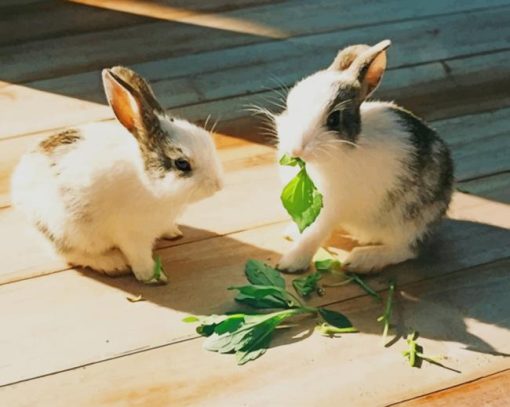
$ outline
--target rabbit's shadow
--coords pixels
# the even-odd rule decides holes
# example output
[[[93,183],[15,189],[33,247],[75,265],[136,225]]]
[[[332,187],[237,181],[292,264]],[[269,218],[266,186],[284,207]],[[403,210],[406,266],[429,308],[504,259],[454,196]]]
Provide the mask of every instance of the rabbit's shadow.
[[[421,337],[442,341],[463,343],[467,349],[487,354],[509,356],[489,343],[492,339],[471,330],[467,321],[475,320],[498,329],[510,330],[510,318],[507,311],[510,307],[510,277],[501,262],[482,268],[475,280],[458,278],[459,273],[468,273],[470,267],[490,263],[507,256],[510,245],[510,230],[482,223],[447,219],[441,225],[434,238],[417,259],[389,268],[380,275],[365,279],[370,284],[379,287],[391,278],[402,284],[397,297],[395,316],[398,320],[396,331],[398,335],[405,335],[407,329],[412,328],[419,330]],[[202,243],[187,244],[176,242],[170,248],[160,251],[169,277],[170,285],[157,287],[140,285],[132,276],[110,278],[89,272],[84,272],[90,277],[133,295],[142,295],[146,300],[167,308],[195,315],[204,315],[228,312],[241,309],[233,299],[233,293],[227,290],[228,286],[247,284],[243,271],[245,261],[249,258],[256,258],[271,264],[277,264],[280,253],[261,248],[235,239],[183,226],[184,235],[202,234]],[[328,305],[346,313],[362,333],[381,335],[381,326],[376,320],[383,307],[370,298],[356,299],[351,286],[328,288],[328,297],[323,301],[334,303]],[[302,318],[297,325],[279,331],[272,346],[280,346],[304,339],[313,333],[314,322],[312,318]],[[345,241],[343,247],[348,249],[353,245]],[[311,301],[315,303],[321,301],[316,298]]]

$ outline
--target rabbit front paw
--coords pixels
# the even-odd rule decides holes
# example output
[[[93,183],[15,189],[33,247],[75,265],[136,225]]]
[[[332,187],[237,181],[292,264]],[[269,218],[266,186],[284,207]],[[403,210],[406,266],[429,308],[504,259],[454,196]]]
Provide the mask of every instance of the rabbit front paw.
[[[415,257],[417,255],[406,245],[391,246],[385,245],[381,245],[379,246],[370,246],[354,248],[342,264],[342,268],[346,271],[362,274],[375,273],[380,271],[385,267],[392,264],[396,264]]]
[[[183,233],[182,232],[177,225],[173,225],[171,228],[162,235],[162,238],[170,240],[175,240],[179,239],[183,237]]]
[[[309,267],[311,261],[311,257],[307,254],[302,253],[295,251],[291,251],[284,255],[281,259],[278,265],[277,264],[277,269],[285,273],[294,273],[306,271]]]

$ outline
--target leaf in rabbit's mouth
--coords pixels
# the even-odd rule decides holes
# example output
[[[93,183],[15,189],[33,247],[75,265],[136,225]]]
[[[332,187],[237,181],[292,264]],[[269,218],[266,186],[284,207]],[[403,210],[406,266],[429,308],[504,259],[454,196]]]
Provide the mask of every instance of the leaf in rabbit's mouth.
[[[284,188],[281,195],[281,200],[284,207],[297,225],[300,232],[302,232],[316,220],[323,206],[323,196],[317,189],[313,182],[308,175],[304,161],[298,158],[292,157],[285,155],[280,160],[280,164],[290,166],[299,166],[300,170],[297,174]]]

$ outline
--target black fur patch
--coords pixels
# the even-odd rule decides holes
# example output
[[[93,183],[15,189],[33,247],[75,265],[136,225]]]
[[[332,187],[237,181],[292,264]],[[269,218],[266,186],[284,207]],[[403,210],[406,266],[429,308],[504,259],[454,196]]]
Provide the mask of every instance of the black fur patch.
[[[448,147],[438,136],[435,131],[412,113],[399,107],[388,107],[396,116],[401,125],[409,135],[409,141],[413,149],[412,154],[402,163],[407,170],[401,177],[396,187],[388,193],[385,210],[389,210],[395,207],[400,207],[403,211],[404,220],[411,222],[419,221],[424,214],[433,211],[431,224],[438,220],[445,214],[451,198],[453,181],[453,166]]]
[[[331,128],[325,124],[325,125],[329,130],[336,131],[341,138],[355,143],[361,130],[361,124],[360,103],[358,99],[358,91],[353,87],[342,84],[338,89],[336,98],[329,105],[325,119],[324,118],[326,124],[330,114],[337,110],[340,112],[340,119],[337,126],[335,128]]]

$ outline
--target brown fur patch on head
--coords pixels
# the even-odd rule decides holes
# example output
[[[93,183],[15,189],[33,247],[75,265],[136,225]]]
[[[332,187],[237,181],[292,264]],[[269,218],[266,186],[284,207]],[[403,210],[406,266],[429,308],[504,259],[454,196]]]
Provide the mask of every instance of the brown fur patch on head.
[[[75,129],[69,129],[50,136],[43,140],[39,144],[39,148],[44,152],[50,154],[54,152],[57,148],[70,145],[80,140],[82,137],[79,130]]]

